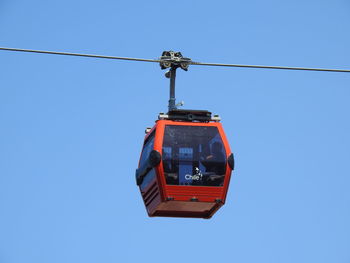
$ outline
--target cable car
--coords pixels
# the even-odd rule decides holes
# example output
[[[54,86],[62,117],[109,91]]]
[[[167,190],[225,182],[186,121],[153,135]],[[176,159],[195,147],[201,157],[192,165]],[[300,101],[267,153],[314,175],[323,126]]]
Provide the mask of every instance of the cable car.
[[[146,129],[146,135],[144,139],[143,147],[136,172],[136,181],[141,193],[147,212],[149,216],[206,218],[210,218],[225,202],[232,170],[234,169],[234,158],[218,115],[213,115],[207,110],[179,110],[175,104],[175,71],[184,61],[188,63],[188,59],[182,59],[181,53],[177,53],[165,53],[165,60],[170,69],[167,74],[170,79],[170,97],[168,114],[160,113],[154,127]],[[186,65],[180,68],[186,69]]]

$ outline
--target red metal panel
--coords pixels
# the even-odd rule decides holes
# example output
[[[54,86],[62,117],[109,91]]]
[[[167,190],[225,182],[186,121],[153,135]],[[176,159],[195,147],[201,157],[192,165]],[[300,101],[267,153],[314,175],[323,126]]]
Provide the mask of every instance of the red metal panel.
[[[231,177],[232,170],[228,163],[226,165],[226,173],[223,187],[224,189],[222,196],[222,199],[225,204],[225,202],[228,190]],[[227,138],[225,134],[222,126],[221,123],[218,123],[218,127],[217,125],[221,137],[225,147],[227,158],[228,158],[231,153],[232,153]]]
[[[147,211],[149,215],[152,215],[157,206],[161,203],[161,199],[159,189],[156,178],[154,178],[154,179],[145,190],[141,192]]]
[[[166,191],[165,193],[166,188],[166,184],[164,176],[163,167],[163,163],[162,160],[156,169],[157,179],[157,180],[160,191],[160,196],[162,201],[166,201]],[[161,155],[162,153],[162,147],[164,132],[164,126],[165,128],[163,121],[157,121],[155,126],[156,128],[156,133],[154,146],[154,150],[157,150]]]
[[[190,201],[190,199],[195,198],[196,198],[201,202],[215,202],[216,199],[221,199],[222,197],[223,191],[223,187],[216,187],[194,186],[183,186],[171,185],[167,185],[166,188],[166,192],[168,196],[174,198],[174,200]]]

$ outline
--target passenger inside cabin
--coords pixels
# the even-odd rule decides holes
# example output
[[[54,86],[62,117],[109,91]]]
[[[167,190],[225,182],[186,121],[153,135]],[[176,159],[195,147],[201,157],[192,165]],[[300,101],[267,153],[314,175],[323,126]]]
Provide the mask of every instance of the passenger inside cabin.
[[[222,144],[218,142],[214,142],[211,147],[211,153],[205,157],[202,157],[201,160],[202,164],[206,167],[206,172],[212,172],[218,175],[221,175],[225,173],[225,164],[226,164],[225,160],[225,156],[223,152],[223,148]]]

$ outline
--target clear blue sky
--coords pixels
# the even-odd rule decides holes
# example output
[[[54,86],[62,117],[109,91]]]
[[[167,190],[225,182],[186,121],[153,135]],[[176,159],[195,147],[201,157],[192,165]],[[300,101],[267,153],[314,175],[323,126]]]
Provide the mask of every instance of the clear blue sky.
[[[113,61],[0,51],[0,263],[11,263],[174,262],[301,263],[350,262],[350,102],[350,74],[219,68],[192,66],[188,72],[178,72],[177,98],[186,102],[186,108],[207,109],[219,114],[236,158],[236,170],[233,175],[226,205],[210,220],[196,219],[148,218],[134,176],[146,127],[153,125],[158,113],[167,110],[168,82],[157,64]],[[209,62],[340,68],[350,68],[350,4],[349,0],[223,1],[88,1],[0,0],[0,46],[148,58],[158,58],[163,50],[177,50],[196,61]]]

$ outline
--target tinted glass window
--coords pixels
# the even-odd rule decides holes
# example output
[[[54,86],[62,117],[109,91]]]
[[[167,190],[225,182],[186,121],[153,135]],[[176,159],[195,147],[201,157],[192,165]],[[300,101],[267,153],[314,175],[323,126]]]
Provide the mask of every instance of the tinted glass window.
[[[162,153],[164,173],[166,178],[167,184],[176,185],[220,186],[223,185],[226,169],[226,155],[222,140],[216,127],[194,126],[166,125],[165,130],[163,144],[163,153]]]
[[[144,190],[150,183],[154,178],[156,176],[155,169],[151,169],[146,175],[143,180],[140,186],[141,190]]]
[[[145,142],[144,145],[140,160],[139,167],[142,167],[148,159],[150,153],[153,149],[154,143],[154,138],[155,132],[152,132],[151,136],[150,134],[149,136]]]
[[[141,170],[148,169],[147,164],[150,153],[153,149],[154,145],[154,141],[155,131],[153,131],[152,134],[150,134],[146,141],[145,141],[142,153],[140,158],[139,167]],[[155,173],[154,169],[150,169],[145,175],[140,186],[141,190],[145,189],[153,179],[155,177]]]

